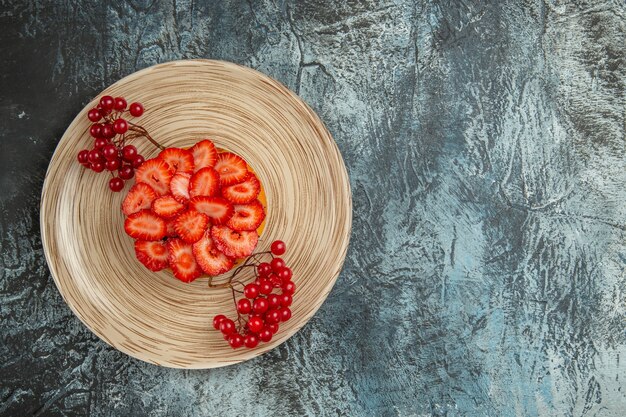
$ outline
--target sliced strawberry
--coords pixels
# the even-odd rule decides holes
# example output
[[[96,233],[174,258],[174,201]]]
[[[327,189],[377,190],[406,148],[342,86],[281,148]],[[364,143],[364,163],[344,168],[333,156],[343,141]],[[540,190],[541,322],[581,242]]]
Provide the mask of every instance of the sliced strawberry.
[[[170,184],[170,190],[173,196],[179,201],[184,203],[190,198],[188,188],[189,190],[189,182],[192,174],[184,173],[176,173],[172,178]]]
[[[153,241],[164,239],[166,232],[166,225],[165,221],[153,213],[149,210],[141,210],[141,211],[131,214],[125,221],[124,227],[127,234],[133,238],[142,240]]]
[[[227,226],[234,230],[241,231],[249,231],[256,230],[264,220],[265,216],[265,212],[261,203],[257,200],[249,204],[241,205],[234,205],[234,214],[227,223]]]
[[[192,245],[180,239],[170,239],[167,243],[167,247],[169,254],[168,260],[175,277],[184,282],[191,282],[197,278],[202,274],[202,270],[194,258],[193,253]]]
[[[233,206],[226,200],[220,197],[212,197],[198,196],[191,199],[189,203],[189,208],[205,214],[210,217],[212,224],[225,224],[230,219],[234,212]]]
[[[195,171],[199,170],[206,167],[213,167],[217,160],[217,152],[214,145],[212,141],[208,140],[202,140],[194,145],[190,150],[193,156],[195,167]]]
[[[234,260],[228,257],[218,250],[210,237],[210,232],[207,232],[199,241],[193,244],[193,253],[197,262],[205,273],[212,276],[217,276],[230,270],[234,264]]]
[[[177,148],[165,148],[157,157],[162,160],[168,164],[172,169],[176,173],[182,172],[187,173],[194,173],[194,158],[192,154],[189,150]]]
[[[228,186],[222,189],[222,196],[234,204],[246,204],[252,202],[258,197],[260,190],[260,183],[256,176],[253,173],[249,173],[245,181],[234,185]]]
[[[141,210],[150,208],[152,203],[157,197],[156,193],[148,184],[142,183],[137,183],[131,187],[121,206],[123,213],[128,216]]]
[[[243,258],[252,254],[258,242],[258,235],[256,231],[235,231],[225,226],[213,226],[211,230],[211,236],[217,248],[227,256],[234,258]]]
[[[214,196],[218,191],[220,182],[218,173],[212,167],[207,167],[201,169],[192,176],[189,182],[189,193],[190,197],[201,196]]]
[[[222,187],[238,183],[244,181],[248,174],[247,165],[245,161],[239,156],[229,152],[225,152],[223,153],[219,153],[217,159],[214,169],[218,172],[220,180],[220,184]]]
[[[160,159],[149,159],[140,166],[135,173],[136,181],[145,183],[151,186],[157,194],[162,195],[167,194],[169,190],[169,186],[173,175],[173,171],[167,163]]]
[[[152,204],[152,211],[161,217],[165,218],[169,218],[174,216],[181,212],[185,208],[185,204],[178,201],[171,195],[164,195],[154,200]]]
[[[174,228],[179,236],[186,242],[193,243],[199,240],[203,235],[209,225],[209,219],[205,214],[192,210],[188,210],[177,217],[174,224]]]
[[[179,237],[178,233],[176,231],[174,226],[175,224],[176,218],[166,219],[166,236],[169,237]]]
[[[135,240],[135,251],[137,259],[147,268],[153,271],[159,271],[169,267],[168,256],[168,252],[166,244],[162,241],[153,241]]]

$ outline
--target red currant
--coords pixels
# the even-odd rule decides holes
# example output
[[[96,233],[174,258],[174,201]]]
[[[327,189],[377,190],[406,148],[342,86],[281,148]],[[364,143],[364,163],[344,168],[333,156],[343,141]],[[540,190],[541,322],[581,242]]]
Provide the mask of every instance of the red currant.
[[[139,103],[137,102],[133,102],[135,103],[131,103],[129,110],[131,115],[135,117],[139,117],[143,114],[144,110],[143,106]]]
[[[285,267],[285,261],[281,258],[274,258],[273,260],[272,258],[271,264],[272,270],[276,273],[278,273],[281,269]]]
[[[101,152],[105,159],[110,160],[119,158],[118,157],[118,152],[117,147],[111,144],[106,144],[101,150]]]
[[[269,280],[265,279],[260,279],[259,282],[259,289],[260,293],[266,295],[271,293],[273,289],[273,285]]]
[[[292,270],[288,267],[283,267],[278,273],[279,278],[284,282],[287,281],[291,280],[292,276]]]
[[[113,127],[114,131],[118,134],[124,134],[128,129],[128,125],[127,121],[121,118],[117,118],[119,119],[116,119],[113,125]]]
[[[96,138],[94,142],[94,147],[101,150],[104,146],[108,144],[109,142],[107,139],[103,138]]]
[[[286,246],[284,242],[279,240],[275,240],[271,245],[271,250],[272,254],[279,256],[284,254],[286,250]]]
[[[102,153],[97,149],[91,149],[93,150],[89,151],[88,158],[89,162],[93,163],[102,161],[103,156],[102,158]]]
[[[262,277],[268,276],[271,273],[272,269],[270,264],[266,262],[263,262],[259,264],[257,268],[258,274]]]
[[[249,334],[244,337],[244,345],[248,348],[253,348],[257,346],[259,342],[259,340],[257,336],[252,334]]]
[[[84,164],[89,162],[89,151],[85,149],[79,152],[77,157],[79,163]]]
[[[122,179],[118,177],[113,177],[109,182],[109,187],[112,191],[117,192],[121,191],[122,190],[124,186],[124,182]]]
[[[292,296],[288,294],[282,294],[280,297],[280,302],[281,306],[285,307],[289,307],[292,303]]]
[[[89,110],[88,115],[88,119],[93,122],[97,122],[98,121],[102,118],[102,114],[100,112],[97,108],[92,108],[94,109]]]
[[[288,307],[284,307],[279,310],[281,322],[282,321],[284,322],[289,320],[290,319],[292,315],[291,311]]]
[[[252,310],[252,304],[250,300],[243,298],[245,299],[240,299],[237,304],[237,311],[242,314],[247,314],[251,312]]]
[[[235,349],[239,348],[239,347],[243,346],[244,342],[244,337],[239,334],[234,333],[236,334],[231,334],[228,339],[228,341],[231,347]]]
[[[108,96],[103,96],[100,101],[100,106],[104,109],[109,110],[113,109],[115,103],[113,97],[106,95]]]
[[[281,304],[281,296],[280,296],[276,294],[270,294],[267,298],[269,305],[270,308],[276,308],[280,306]]]
[[[268,301],[264,298],[258,298],[254,300],[252,307],[254,312],[260,314],[264,313],[268,310],[269,306],[269,305]]]
[[[105,164],[103,162],[99,161],[91,163],[90,162],[90,166],[89,166],[93,171],[98,173],[102,172],[105,168]]]
[[[112,124],[108,123],[102,125],[101,131],[101,135],[105,138],[109,139],[115,136],[115,132],[113,128]]]
[[[116,97],[114,100],[114,109],[118,111],[123,111],[126,109],[127,105],[127,104],[126,100],[122,97]]]
[[[121,162],[119,159],[110,159],[112,160],[108,160],[105,162],[105,166],[107,170],[112,171],[118,170],[120,168]]]
[[[90,130],[90,135],[95,138],[100,137],[101,137],[102,129],[102,125],[98,123],[94,123],[96,124],[91,125]]]
[[[244,288],[244,296],[249,299],[255,299],[259,294],[259,286],[255,284],[247,284]]]
[[[259,339],[264,342],[268,342],[271,341],[272,337],[272,332],[268,329],[266,328],[261,331],[258,334]]]
[[[96,109],[100,111],[101,115],[103,115],[103,118],[106,114],[107,116],[111,111],[112,110],[108,109],[103,108],[99,103],[96,107]]]
[[[139,155],[138,155],[132,160],[132,164],[134,168],[138,168],[142,165],[145,160],[143,156]]]
[[[123,147],[122,152],[122,156],[125,161],[132,162],[135,158],[137,155],[137,149],[132,145],[127,145]]]
[[[123,167],[119,169],[118,173],[119,177],[126,180],[131,179],[134,175],[134,170],[132,166],[128,165],[124,165]]]
[[[277,323],[271,323],[273,324],[269,324],[265,327],[273,334],[275,334],[277,333],[279,328],[279,324]]]
[[[281,313],[276,309],[272,309],[267,312],[265,316],[265,319],[268,324],[272,324],[277,323],[281,320]]]
[[[294,283],[292,281],[288,281],[282,285],[283,293],[286,294],[290,295],[294,293],[296,288]]]
[[[281,287],[282,283],[282,281],[279,277],[279,276],[273,273],[271,273],[268,278],[274,287],[274,288],[278,288]]]
[[[234,333],[236,331],[235,326],[235,324],[233,320],[226,318],[220,322],[220,323],[219,327],[221,332],[226,335]]]
[[[264,323],[263,319],[259,317],[255,316],[256,317],[250,317],[247,326],[250,331],[254,333],[257,333],[263,329]]]
[[[213,326],[215,330],[219,330],[220,329],[220,325],[222,321],[222,320],[226,319],[226,316],[222,315],[216,315],[213,320]]]

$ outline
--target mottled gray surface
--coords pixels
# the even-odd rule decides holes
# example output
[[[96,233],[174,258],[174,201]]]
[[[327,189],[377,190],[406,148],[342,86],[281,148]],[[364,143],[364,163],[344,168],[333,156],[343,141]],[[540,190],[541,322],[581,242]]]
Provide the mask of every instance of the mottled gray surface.
[[[603,2],[518,1],[502,2],[439,1],[413,4],[409,1],[205,2],[191,0],[84,3],[13,0],[0,5],[2,58],[0,110],[0,308],[1,324],[0,415],[185,416],[214,415],[477,416],[626,416],[626,319],[625,6],[622,0]],[[314,107],[333,134],[346,160],[354,196],[354,230],[345,269],[325,304],[308,325],[291,340],[269,354],[237,366],[207,371],[170,370],[142,363],[115,351],[90,333],[63,303],[45,264],[39,232],[38,205],[44,173],[55,146],[77,111],[104,87],[135,70],[167,60],[197,57],[229,60],[258,69],[285,83]]]

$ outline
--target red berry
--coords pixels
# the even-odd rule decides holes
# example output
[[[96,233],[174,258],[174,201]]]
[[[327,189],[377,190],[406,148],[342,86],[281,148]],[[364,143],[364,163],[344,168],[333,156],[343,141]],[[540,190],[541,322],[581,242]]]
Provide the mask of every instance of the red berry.
[[[249,348],[253,348],[257,346],[259,341],[258,337],[252,334],[249,334],[244,337],[244,342],[245,347]]]
[[[283,281],[279,278],[279,276],[273,273],[271,273],[268,278],[274,287],[275,288],[277,288],[281,287]]]
[[[126,145],[122,150],[122,156],[124,160],[130,162],[134,161],[134,160],[137,155],[137,149],[132,145]]]
[[[129,165],[126,165],[119,169],[118,174],[120,178],[127,180],[127,179],[131,179],[134,175],[134,171],[133,167]]]
[[[121,134],[125,133],[128,129],[128,125],[127,121],[121,118],[117,118],[119,119],[116,119],[113,125],[113,128],[116,133]]]
[[[259,286],[255,284],[247,284],[244,288],[244,296],[249,299],[255,299],[259,294]]]
[[[101,152],[105,159],[109,160],[116,159],[117,159],[118,155],[118,152],[117,147],[111,144],[106,144],[101,150]]]
[[[257,268],[258,274],[262,277],[268,276],[272,269],[270,264],[266,262],[263,262],[259,264]]]
[[[135,117],[139,117],[143,114],[144,110],[143,106],[139,103],[137,102],[133,102],[135,103],[131,103],[129,110],[131,115]]]
[[[259,339],[264,342],[268,342],[271,341],[272,337],[272,332],[268,329],[266,328],[261,331],[258,334]]]
[[[220,324],[222,321],[222,320],[226,319],[226,316],[222,315],[216,315],[213,320],[213,326],[215,330],[219,330],[220,328]]]
[[[77,157],[79,163],[84,164],[89,162],[89,151],[85,149],[79,152]]]
[[[122,97],[116,97],[114,100],[114,109],[118,111],[122,111],[126,109],[127,104],[126,100]]]
[[[281,306],[281,296],[280,296],[276,294],[270,294],[267,298],[269,305],[270,308],[276,308],[280,306]]]
[[[271,264],[272,270],[277,273],[283,268],[286,266],[286,265],[283,259],[281,258],[274,258],[273,260],[272,258]]]
[[[271,245],[271,252],[275,255],[279,256],[284,254],[286,250],[286,246],[284,242],[279,240],[275,240]]]
[[[288,267],[284,267],[278,272],[278,276],[283,282],[291,280],[292,276],[292,270]]]
[[[277,333],[279,328],[279,324],[277,323],[271,323],[273,324],[269,324],[265,327],[273,334],[275,334]]]
[[[100,106],[104,109],[109,110],[113,109],[115,103],[113,97],[106,95],[108,96],[103,96],[100,101]]]
[[[247,326],[250,331],[254,333],[257,333],[263,329],[264,324],[263,320],[259,317],[255,316],[256,317],[250,317],[249,322],[248,320]]]
[[[90,163],[89,167],[95,172],[99,173],[103,171],[105,169],[105,165],[103,162],[99,161],[91,163]]]
[[[236,349],[244,345],[244,337],[239,334],[234,333],[236,334],[231,334],[228,339],[228,342],[232,348]]]
[[[91,149],[93,150],[89,151],[88,158],[89,162],[93,163],[97,162],[101,162],[102,158],[102,154],[99,150],[95,149]]]
[[[280,297],[280,302],[281,306],[285,307],[289,307],[292,303],[292,296],[288,294],[282,294]]]
[[[122,190],[124,186],[124,182],[121,178],[115,177],[109,181],[109,187],[112,191],[117,192],[121,191]]]
[[[145,160],[143,156],[139,155],[138,155],[132,160],[132,164],[134,168],[138,168],[143,164]]]
[[[252,307],[254,312],[260,314],[264,313],[268,310],[269,306],[269,305],[268,301],[264,298],[258,298],[254,300],[253,305]]]
[[[97,122],[98,121],[102,118],[102,114],[100,112],[97,108],[92,108],[88,113],[88,119],[93,122]]]
[[[251,312],[252,310],[252,305],[250,301],[250,300],[243,298],[245,299],[240,299],[237,304],[237,311],[242,314],[247,314]]]
[[[267,312],[265,316],[265,319],[268,324],[272,324],[277,323],[281,320],[281,313],[276,309],[272,309]]]
[[[290,309],[288,307],[284,307],[279,310],[280,314],[280,318],[283,322],[287,321],[291,318],[292,314]]]
[[[115,132],[113,128],[112,124],[108,123],[102,125],[101,131],[101,135],[105,138],[109,139],[115,136]]]
[[[90,135],[95,138],[100,137],[101,137],[102,129],[102,125],[98,123],[94,123],[96,124],[91,125],[90,130]]]
[[[94,148],[99,149],[101,150],[104,146],[108,144],[109,142],[107,139],[103,138],[96,138],[94,142]]]
[[[114,171],[119,169],[121,165],[121,161],[118,159],[117,159],[106,160],[105,165],[106,169],[110,171]]]
[[[288,281],[282,285],[283,293],[286,294],[290,295],[294,293],[296,288],[294,283],[292,281]]]
[[[221,321],[221,322],[219,327],[221,332],[226,335],[234,333],[236,331],[235,326],[235,324],[233,320],[226,318]]]
[[[273,289],[273,285],[269,280],[265,279],[261,279],[260,281],[259,279],[259,289],[260,293],[266,295],[271,293]]]

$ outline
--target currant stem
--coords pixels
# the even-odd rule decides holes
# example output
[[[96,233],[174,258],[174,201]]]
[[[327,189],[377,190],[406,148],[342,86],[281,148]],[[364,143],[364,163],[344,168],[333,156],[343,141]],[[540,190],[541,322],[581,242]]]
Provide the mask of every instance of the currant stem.
[[[129,121],[128,120],[129,130],[139,133],[143,136],[147,138],[152,144],[161,150],[163,150],[166,148],[160,144],[153,139],[149,134],[146,129]]]

